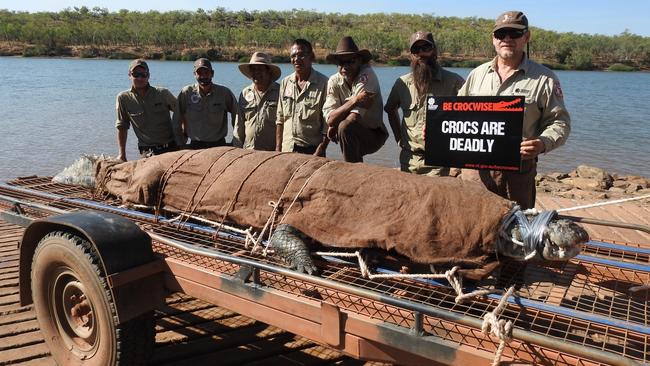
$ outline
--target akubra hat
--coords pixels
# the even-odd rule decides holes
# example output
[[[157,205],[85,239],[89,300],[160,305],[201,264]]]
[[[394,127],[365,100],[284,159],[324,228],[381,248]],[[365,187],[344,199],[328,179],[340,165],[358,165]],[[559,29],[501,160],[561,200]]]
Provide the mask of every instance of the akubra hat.
[[[332,63],[336,63],[340,56],[351,55],[357,55],[361,58],[363,63],[366,63],[371,60],[372,57],[370,52],[366,49],[359,50],[359,49],[352,38],[353,37],[347,36],[341,39],[338,43],[335,52],[328,54],[326,58],[328,62]]]
[[[272,64],[270,56],[264,53],[260,52],[255,52],[251,57],[250,62],[245,64],[241,64],[238,66],[241,73],[247,77],[247,78],[252,79],[252,75],[251,68],[252,65],[266,65],[271,75],[273,81],[275,81],[279,78],[281,74],[281,69],[277,66]]]

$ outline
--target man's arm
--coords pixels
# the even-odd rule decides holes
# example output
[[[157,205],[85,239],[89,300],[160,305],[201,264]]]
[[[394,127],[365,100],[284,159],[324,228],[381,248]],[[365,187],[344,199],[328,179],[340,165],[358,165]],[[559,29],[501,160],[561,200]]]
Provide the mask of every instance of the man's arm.
[[[124,161],[127,161],[126,152],[126,146],[128,129],[124,127],[117,127],[117,131],[118,153],[117,159]]]
[[[391,129],[395,139],[396,143],[399,145],[401,138],[400,119],[397,107],[393,109],[387,109],[386,111]]]
[[[369,108],[372,103],[375,93],[370,93],[365,90],[361,90],[358,94],[352,96],[344,103],[337,108],[330,112],[327,118],[327,126],[337,128],[338,124],[345,119],[348,119],[348,116],[353,109],[357,107],[365,108]]]
[[[329,142],[329,139],[327,135],[323,135],[322,141],[320,143],[317,147],[316,151],[315,151],[314,155],[317,156],[325,157],[325,153]]]
[[[282,151],[283,133],[283,124],[279,123],[277,124],[276,125],[276,144],[275,151],[279,151],[278,152]]]
[[[243,105],[245,104],[245,99],[242,91],[239,96],[238,105],[238,111],[234,127],[233,136],[233,146],[244,148],[243,147],[245,139],[245,126],[244,109]]]

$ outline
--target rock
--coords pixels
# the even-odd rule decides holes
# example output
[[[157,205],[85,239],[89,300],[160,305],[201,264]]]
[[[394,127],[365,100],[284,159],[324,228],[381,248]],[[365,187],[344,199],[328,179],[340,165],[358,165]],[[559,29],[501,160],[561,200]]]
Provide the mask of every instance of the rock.
[[[569,174],[560,172],[553,172],[546,175],[548,176],[548,177],[555,180],[556,181],[564,179],[569,178]]]
[[[624,189],[628,187],[631,184],[626,180],[624,180],[618,179],[613,181],[612,186],[614,188]]]
[[[636,193],[636,194],[641,195],[650,195],[650,188],[643,188],[645,189],[638,190]]]
[[[637,184],[643,188],[641,189],[650,188],[650,180],[642,177],[638,177],[634,176],[636,177],[628,177],[628,182],[632,183],[633,184]]]
[[[608,199],[610,197],[608,193],[604,192],[602,193],[597,195],[596,198],[601,199]]]
[[[608,172],[603,169],[584,165],[581,165],[577,167],[576,171],[579,178],[594,179],[599,180],[603,183],[598,186],[604,189],[611,187],[613,180],[612,176]]]
[[[633,183],[630,183],[630,184],[625,190],[626,193],[629,193],[632,194],[644,188],[641,185]]]
[[[577,177],[575,178],[567,179],[562,182],[564,183],[571,184],[576,188],[585,191],[597,191],[609,188],[606,183],[599,179],[589,178],[583,178]]]
[[[608,189],[608,192],[613,193],[623,193],[625,192],[625,188],[624,188],[613,186]]]
[[[571,199],[575,198],[575,193],[572,191],[566,191],[564,192],[559,192],[558,191],[557,196],[565,198]]]
[[[571,185],[559,182],[547,181],[542,181],[538,186],[543,190],[546,192],[561,192],[570,190],[574,187]]]

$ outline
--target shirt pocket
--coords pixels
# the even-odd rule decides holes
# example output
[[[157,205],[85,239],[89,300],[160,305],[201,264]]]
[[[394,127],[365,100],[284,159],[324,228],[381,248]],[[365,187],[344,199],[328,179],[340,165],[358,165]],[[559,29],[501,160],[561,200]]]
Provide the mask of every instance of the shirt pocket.
[[[311,124],[315,124],[318,120],[319,116],[322,111],[319,110],[316,100],[307,100],[302,103],[301,114],[301,120],[305,123]]]
[[[413,102],[403,111],[404,115],[404,119],[406,126],[410,128],[415,127],[418,123],[417,119],[418,117],[418,111],[419,107],[417,103]]]
[[[273,102],[266,102],[263,109],[263,117],[265,121],[275,121],[277,112],[278,104],[277,100]]]

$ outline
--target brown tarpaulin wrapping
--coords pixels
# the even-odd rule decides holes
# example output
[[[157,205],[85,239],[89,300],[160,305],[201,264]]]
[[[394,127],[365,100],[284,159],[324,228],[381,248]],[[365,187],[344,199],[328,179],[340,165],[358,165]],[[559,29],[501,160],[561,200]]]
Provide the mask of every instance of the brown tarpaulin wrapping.
[[[453,178],[434,178],[405,173],[392,169],[364,164],[354,164],[301,154],[253,151],[226,147],[220,147],[205,150],[173,152],[145,159],[119,164],[103,162],[97,166],[97,188],[128,202],[184,211],[220,222],[225,216],[225,222],[261,229],[273,211],[268,201],[280,201],[280,211],[276,219],[293,226],[325,246],[392,249],[418,263],[436,263],[484,265],[489,256],[495,252],[495,244],[501,223],[512,207],[513,203],[489,192],[477,184]],[[295,204],[289,209],[290,203],[297,197]]]

